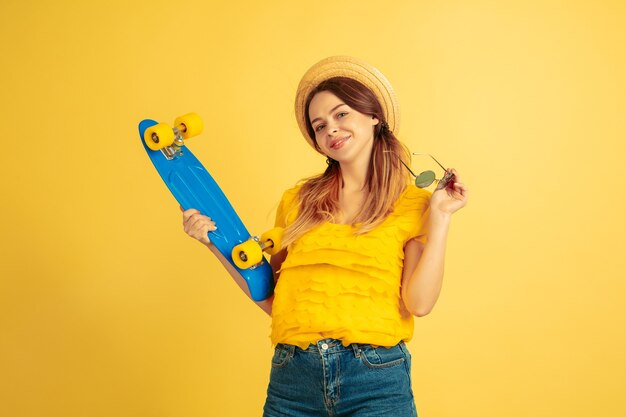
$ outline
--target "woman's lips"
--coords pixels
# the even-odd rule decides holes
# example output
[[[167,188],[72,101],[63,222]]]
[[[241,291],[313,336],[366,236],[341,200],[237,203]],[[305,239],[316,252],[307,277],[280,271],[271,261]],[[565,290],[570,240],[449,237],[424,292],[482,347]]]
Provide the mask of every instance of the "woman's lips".
[[[350,135],[347,136],[336,141],[332,143],[330,147],[333,149],[340,149],[350,137]]]

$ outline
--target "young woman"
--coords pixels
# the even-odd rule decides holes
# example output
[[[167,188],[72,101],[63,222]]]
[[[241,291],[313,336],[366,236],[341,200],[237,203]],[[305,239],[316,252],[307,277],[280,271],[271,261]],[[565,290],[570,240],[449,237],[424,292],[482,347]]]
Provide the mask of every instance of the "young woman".
[[[448,170],[454,176],[447,186],[432,193],[409,183],[410,153],[396,137],[399,124],[398,104],[390,84],[380,72],[365,62],[351,57],[339,56],[322,60],[309,69],[300,83],[296,96],[296,118],[306,141],[318,152],[326,156],[328,165],[322,174],[306,179],[284,193],[276,215],[276,225],[285,228],[282,251],[271,258],[276,284],[274,295],[257,304],[272,317],[272,342],[275,348],[263,416],[417,416],[411,381],[411,356],[405,345],[413,336],[413,316],[428,315],[438,298],[442,283],[446,240],[452,213],[466,205],[469,191],[453,168]],[[215,223],[191,208],[183,213],[184,231],[204,243],[221,257],[208,240],[207,232],[215,229]],[[245,292],[244,280],[230,267],[231,274]]]

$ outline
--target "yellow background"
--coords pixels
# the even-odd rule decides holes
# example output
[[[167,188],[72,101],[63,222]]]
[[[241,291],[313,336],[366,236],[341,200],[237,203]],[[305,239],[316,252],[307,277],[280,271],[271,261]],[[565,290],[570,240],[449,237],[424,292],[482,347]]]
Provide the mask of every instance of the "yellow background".
[[[3,130],[0,265],[0,416],[260,416],[271,367],[270,318],[244,296],[210,252],[183,232],[179,208],[148,161],[137,133],[137,123],[145,117],[170,122],[178,115],[195,110],[205,119],[205,133],[187,144],[217,179],[250,230],[258,233],[270,228],[281,193],[298,179],[319,172],[326,164],[303,140],[293,117],[293,99],[300,76],[315,62],[329,55],[350,54],[371,62],[387,75],[397,91],[403,116],[399,136],[413,151],[429,152],[458,171],[471,192],[468,206],[454,215],[448,240],[444,289],[432,314],[416,320],[415,338],[409,343],[417,408],[421,417],[546,416],[622,416],[626,414],[625,260],[626,7],[622,1],[394,1],[354,1],[276,2],[128,1],[90,2],[4,0],[0,6],[0,120]],[[415,170],[431,168],[426,159],[414,159]]]

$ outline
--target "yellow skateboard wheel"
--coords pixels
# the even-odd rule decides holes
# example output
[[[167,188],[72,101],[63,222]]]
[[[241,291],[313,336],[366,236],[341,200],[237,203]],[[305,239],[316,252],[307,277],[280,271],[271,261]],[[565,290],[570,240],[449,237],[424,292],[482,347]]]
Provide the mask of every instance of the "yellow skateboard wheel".
[[[172,145],[175,139],[175,135],[173,129],[168,125],[164,123],[160,123],[146,129],[144,133],[144,141],[147,146],[154,151],[162,149],[168,146]]]
[[[175,121],[175,125],[180,131],[183,139],[187,139],[191,137],[199,135],[203,130],[203,124],[202,120],[198,114],[194,113],[189,113],[179,117]]]
[[[242,269],[247,269],[260,262],[263,258],[262,250],[258,242],[254,240],[250,239],[250,240],[235,246],[232,251],[232,259],[236,266]]]
[[[261,237],[261,242],[265,243],[268,247],[264,249],[268,254],[273,255],[281,251],[281,243],[284,231],[284,229],[280,227],[276,227],[264,233]]]

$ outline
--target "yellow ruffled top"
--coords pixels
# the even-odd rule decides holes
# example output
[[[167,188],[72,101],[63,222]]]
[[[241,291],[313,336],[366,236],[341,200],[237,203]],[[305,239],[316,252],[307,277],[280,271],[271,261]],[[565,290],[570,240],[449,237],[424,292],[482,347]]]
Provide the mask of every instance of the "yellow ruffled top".
[[[345,346],[354,343],[365,343],[377,346],[393,346],[402,340],[408,341],[412,338],[414,326],[413,315],[407,311],[401,297],[401,283],[405,243],[413,237],[425,242],[426,236],[425,221],[427,217],[431,192],[408,184],[395,204],[393,212],[376,228],[364,234],[354,235],[356,228],[350,225],[326,222],[306,233],[288,247],[288,254],[281,267],[279,280],[276,285],[272,311],[271,340],[273,345],[280,343],[296,345],[304,349],[321,339],[330,338],[340,339]],[[297,215],[300,184],[284,193],[276,214],[276,226],[284,227],[292,223]]]

